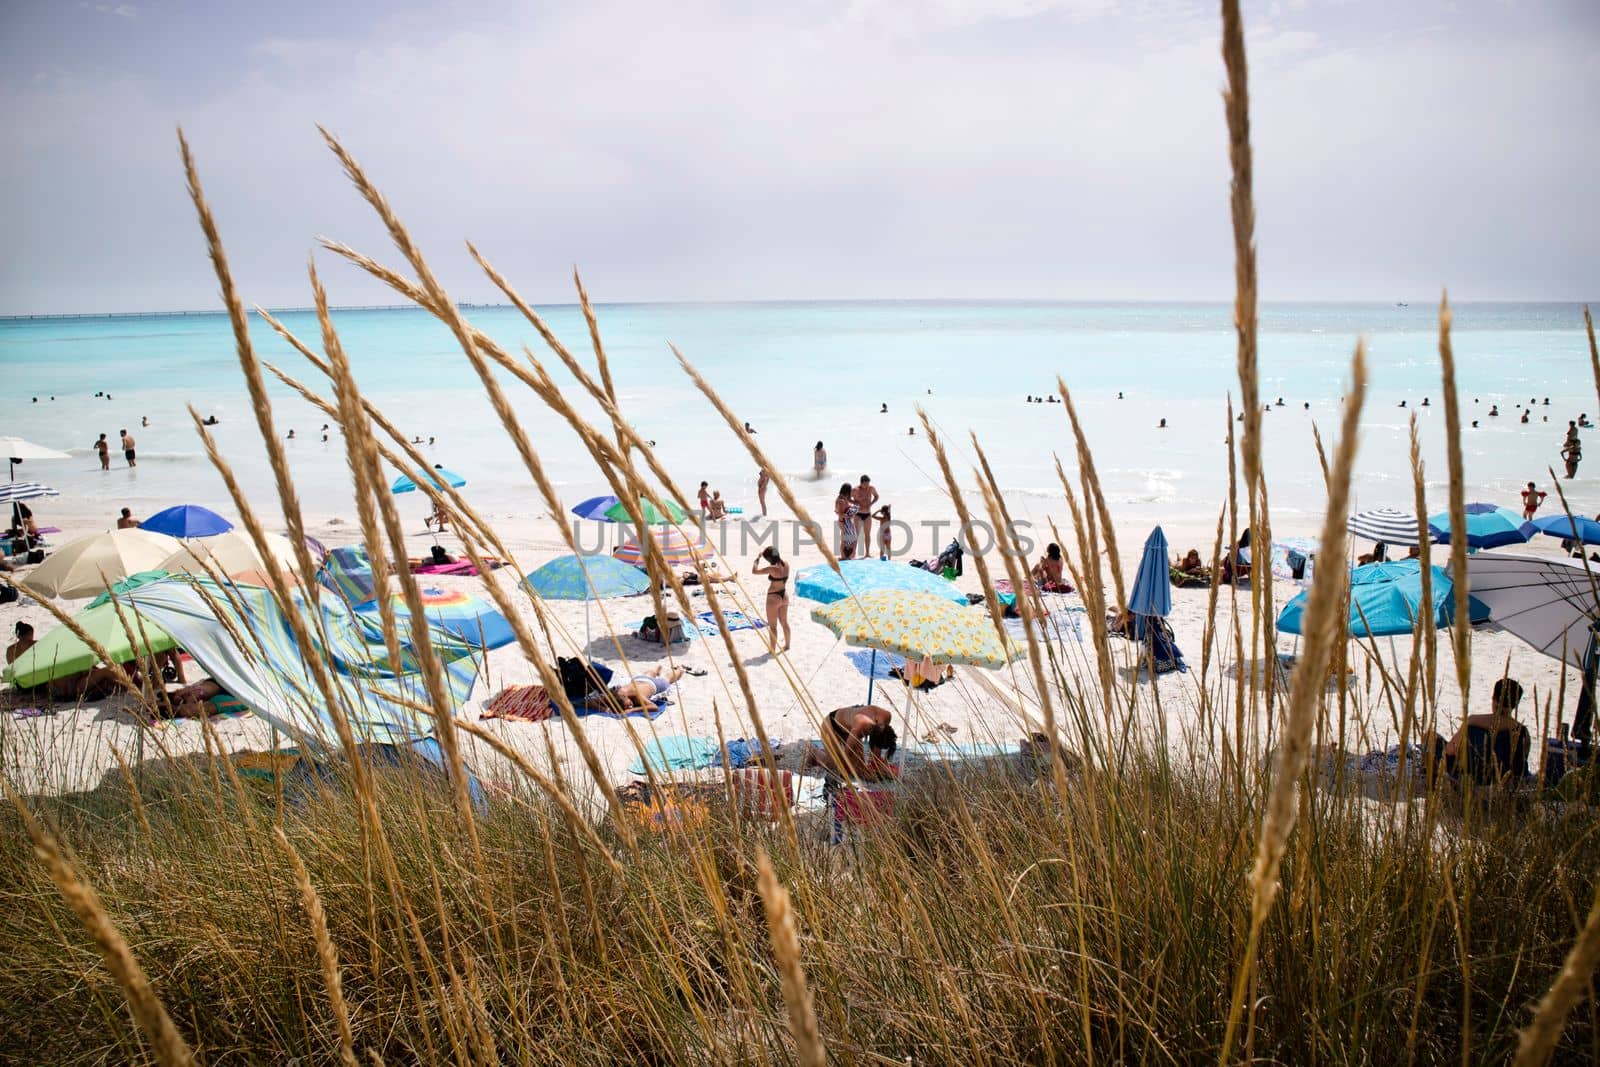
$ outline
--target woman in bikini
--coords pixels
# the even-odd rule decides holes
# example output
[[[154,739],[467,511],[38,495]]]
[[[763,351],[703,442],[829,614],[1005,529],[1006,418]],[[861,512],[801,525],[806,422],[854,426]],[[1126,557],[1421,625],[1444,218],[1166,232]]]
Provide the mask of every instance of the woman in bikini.
[[[855,559],[856,549],[860,533],[860,525],[856,518],[858,510],[852,495],[852,487],[847,483],[843,483],[834,504],[840,533],[838,556],[842,560]]]
[[[769,582],[766,600],[766,619],[773,651],[777,651],[776,646],[778,631],[781,627],[783,635],[783,652],[790,649],[791,635],[788,617],[787,583],[790,567],[781,557],[776,547],[766,547],[753,566],[753,574],[767,577]],[[761,566],[763,560],[768,566]]]
[[[834,709],[825,719],[822,726],[823,740],[821,748],[813,746],[807,750],[802,770],[814,765],[847,780],[883,780],[896,776],[895,768],[889,761],[897,750],[897,736],[891,724],[892,716],[888,709],[868,704]]]

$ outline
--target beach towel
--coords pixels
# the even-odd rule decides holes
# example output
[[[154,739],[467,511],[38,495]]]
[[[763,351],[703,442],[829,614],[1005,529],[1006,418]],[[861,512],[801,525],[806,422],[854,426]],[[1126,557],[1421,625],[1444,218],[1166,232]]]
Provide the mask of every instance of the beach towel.
[[[875,661],[871,650],[852,650],[844,653],[845,658],[850,661],[863,676],[884,680],[894,679],[894,670],[903,668],[905,663],[904,658],[892,652],[878,651]]]
[[[506,687],[485,704],[480,719],[500,718],[513,721],[540,722],[548,720],[554,713],[554,705],[543,685],[515,685]]]
[[[738,738],[727,742],[725,748],[725,762],[728,767],[738,769],[759,762],[764,758],[759,739]],[[783,742],[776,738],[769,738],[771,746],[770,753],[775,759]]]
[[[643,775],[650,771],[660,774],[665,774],[704,769],[715,765],[721,760],[721,749],[716,738],[673,735],[650,739],[643,745],[643,757],[637,757],[629,766],[630,774]]]
[[[611,695],[595,693],[590,695],[581,702],[574,703],[574,713],[579,717],[598,715],[615,719],[630,717],[641,717],[652,720],[664,713],[665,709],[674,702],[665,694],[649,709],[634,708],[625,712],[621,711]],[[668,693],[675,691],[675,686],[668,689]]]
[[[723,610],[723,616],[729,630],[734,631],[766,628],[765,622],[758,619],[753,619],[736,610]],[[699,613],[696,617],[697,629],[706,635],[716,634],[718,630],[715,614],[709,611]]]
[[[1083,642],[1086,638],[1085,614],[1082,610],[1065,609],[1052,612],[1037,621],[1036,625],[1040,636],[1046,640]],[[1020,618],[1004,618],[1004,624],[1009,634],[1019,642],[1025,641],[1024,621]]]

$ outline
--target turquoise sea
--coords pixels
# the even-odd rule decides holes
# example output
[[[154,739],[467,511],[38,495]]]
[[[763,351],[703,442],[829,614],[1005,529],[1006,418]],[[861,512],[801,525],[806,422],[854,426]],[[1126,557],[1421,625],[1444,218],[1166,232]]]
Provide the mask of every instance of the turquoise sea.
[[[686,487],[704,478],[736,504],[754,505],[754,466],[676,365],[669,341],[701,368],[810,499],[824,505],[843,481],[868,472],[902,520],[949,511],[923,431],[907,436],[920,403],[953,445],[961,470],[975,463],[967,433],[976,432],[1022,517],[1067,520],[1052,457],[1074,472],[1072,439],[1062,405],[1027,404],[1025,396],[1051,393],[1058,373],[1075,393],[1117,518],[1204,527],[1214,524],[1226,488],[1225,398],[1237,389],[1231,307],[1222,304],[885,302],[620,305],[599,307],[600,325],[626,410]],[[267,498],[270,481],[224,315],[188,314],[0,320],[0,430],[71,452],[71,461],[29,462],[17,476],[48,483],[91,508],[148,510],[180,500],[225,506],[225,491],[203,456],[184,407],[219,418],[216,434],[253,497]],[[1445,506],[1436,308],[1415,305],[1273,305],[1261,317],[1262,394],[1286,402],[1266,416],[1266,465],[1277,529],[1313,533],[1322,504],[1311,422],[1331,438],[1355,340],[1367,338],[1372,390],[1363,426],[1358,505],[1411,505],[1405,422],[1412,409],[1420,415],[1433,502]],[[1547,489],[1568,418],[1600,413],[1578,304],[1481,304],[1456,308],[1454,342],[1465,415],[1469,498],[1514,503],[1519,486],[1532,478]],[[436,438],[433,458],[468,477],[471,497],[490,516],[534,515],[544,510],[447,330],[419,310],[340,310],[335,321],[365,391],[411,434]],[[279,431],[297,430],[290,453],[306,511],[315,515],[350,513],[340,438],[320,441],[321,416],[275,383]],[[570,503],[605,489],[573,435],[512,382],[525,426]],[[468,317],[507,346],[546,358],[540,338],[513,309],[473,307]],[[90,443],[127,427],[138,438],[139,467],[99,472]],[[259,322],[253,330],[261,355],[325,392],[311,367]],[[592,363],[586,328],[575,306],[541,310],[570,347]],[[1569,491],[1576,510],[1600,510],[1599,444]],[[832,466],[823,484],[810,480],[811,450],[824,440]],[[288,311],[284,322],[309,342],[318,335],[313,315]],[[1538,399],[1527,425],[1518,420],[1530,398]]]

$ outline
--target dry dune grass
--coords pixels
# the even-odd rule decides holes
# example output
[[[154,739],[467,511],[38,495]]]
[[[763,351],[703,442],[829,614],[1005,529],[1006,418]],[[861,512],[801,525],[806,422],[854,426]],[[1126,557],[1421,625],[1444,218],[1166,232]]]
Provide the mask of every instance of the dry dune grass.
[[[1324,683],[1348,643],[1338,558],[1367,371],[1358,346],[1340,432],[1324,462],[1329,504],[1304,653],[1281,699],[1275,672],[1246,667],[1275,652],[1269,581],[1243,596],[1213,587],[1199,675],[1200,731],[1181,746],[1150,741],[1160,711],[1107,639],[1104,616],[1126,599],[1100,566],[1117,552],[1090,447],[1062,382],[1080,479],[1060,478],[1072,522],[1068,567],[1091,611],[1091,685],[1026,626],[1026,664],[1014,689],[993,688],[997,714],[1019,716],[1054,740],[1036,774],[931,775],[905,793],[892,821],[841,847],[825,846],[787,815],[770,826],[712,801],[701,817],[644,832],[606,776],[559,686],[550,643],[524,625],[503,587],[485,585],[566,717],[593,784],[570,782],[554,759],[545,771],[486,731],[454,720],[427,631],[411,631],[381,597],[385,645],[414,647],[446,773],[375,767],[337,714],[333,773],[295,792],[239,776],[221,751],[121,770],[91,793],[14,800],[0,844],[1,1050],[32,1061],[612,1063],[1199,1062],[1594,1062],[1600,1055],[1593,978],[1600,942],[1593,810],[1428,799],[1383,806],[1325,784],[1318,755],[1342,746],[1356,694]],[[604,414],[592,425],[561,395],[535,353],[508,354],[462,317],[376,185],[331,135],[329,147],[388,232],[415,279],[332,241],[327,246],[448,324],[550,510],[562,506],[495,370],[529,390],[575,431],[628,511],[683,495],[621,412],[597,317],[575,274],[597,365],[592,375],[483,256],[473,255]],[[427,483],[424,459],[359,391],[313,270],[321,350],[272,323],[308,360],[323,386],[266,366],[341,425],[364,546],[420,616],[381,463],[404,469],[456,521],[471,559],[505,552],[494,532],[455,491]],[[1256,380],[1254,226],[1243,29],[1234,2],[1223,3],[1237,280],[1244,514],[1233,459],[1212,562],[1243,525],[1269,535]],[[186,142],[182,153],[290,530],[300,512],[225,254]],[[1441,641],[1464,672],[1467,637],[1423,627],[1410,661],[1383,681],[1403,696],[1406,737],[1439,723],[1434,684]],[[1002,489],[982,452],[967,482],[926,418],[922,424],[963,522],[972,483],[996,529],[1007,529]],[[468,746],[492,749],[518,772],[518,785],[476,807],[468,792]],[[679,354],[684,370],[757,464],[773,469],[714,388]],[[694,612],[680,579],[647,541],[658,606]],[[265,528],[198,419],[197,427],[253,538]],[[737,654],[728,697],[766,738],[761,712]],[[994,626],[1001,627],[993,557],[974,559]],[[1445,400],[1456,433],[1447,306],[1440,309]],[[266,553],[274,596],[287,598],[291,580]],[[714,590],[706,585],[724,648],[735,651]],[[1451,450],[1451,508],[1458,512],[1462,471]],[[1005,578],[1022,585],[1017,558],[1000,551]],[[298,578],[316,591],[299,537]],[[327,665],[311,664],[318,685],[333,696]],[[809,523],[780,474],[777,492]],[[1423,471],[1412,447],[1419,514]],[[801,706],[820,710],[796,677]]]

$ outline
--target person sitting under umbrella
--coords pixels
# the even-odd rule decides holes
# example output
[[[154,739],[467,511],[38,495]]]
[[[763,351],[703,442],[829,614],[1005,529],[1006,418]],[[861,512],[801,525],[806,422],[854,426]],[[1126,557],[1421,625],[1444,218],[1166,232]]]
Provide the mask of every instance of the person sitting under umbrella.
[[[895,768],[890,762],[898,747],[897,736],[892,726],[892,714],[887,708],[870,705],[857,705],[835,709],[824,720],[822,745],[809,747],[802,763],[802,771],[814,765],[845,780],[884,780],[896,776]]]
[[[114,669],[97,665],[91,669],[56,678],[30,688],[19,688],[15,690],[19,695],[39,696],[58,701],[95,701],[111,695],[118,687]],[[6,648],[6,664],[14,663],[37,643],[32,625],[20,619],[14,626],[15,641]],[[136,684],[140,676],[130,663],[123,666]]]
[[[1519,682],[1504,676],[1494,684],[1491,713],[1468,716],[1444,750],[1445,768],[1450,777],[1460,780],[1465,775],[1483,784],[1492,784],[1508,779],[1512,785],[1529,776],[1530,737],[1527,729],[1513,715],[1524,692]],[[1475,736],[1482,739],[1480,744],[1473,743]]]

